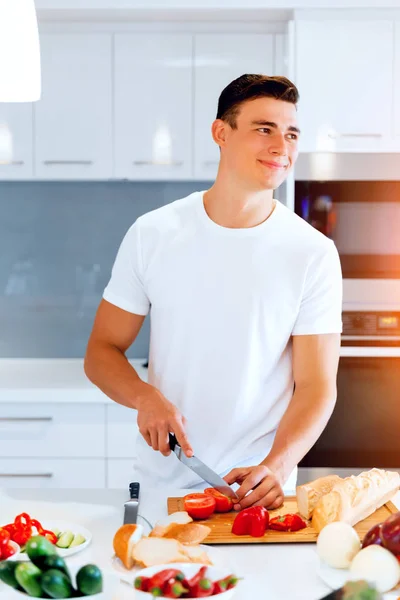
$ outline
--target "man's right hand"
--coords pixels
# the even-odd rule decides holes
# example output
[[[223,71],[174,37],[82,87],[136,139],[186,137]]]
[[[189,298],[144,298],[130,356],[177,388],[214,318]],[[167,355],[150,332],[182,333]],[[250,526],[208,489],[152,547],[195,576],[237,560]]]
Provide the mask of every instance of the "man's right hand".
[[[140,389],[136,399],[136,407],[138,411],[138,416],[137,423],[141,434],[150,447],[157,451],[160,451],[164,456],[168,456],[171,452],[169,444],[169,432],[174,433],[178,442],[185,454],[189,457],[193,456],[193,450],[189,442],[185,432],[185,419],[176,407],[162,395],[160,391],[153,386],[147,383],[141,382]]]

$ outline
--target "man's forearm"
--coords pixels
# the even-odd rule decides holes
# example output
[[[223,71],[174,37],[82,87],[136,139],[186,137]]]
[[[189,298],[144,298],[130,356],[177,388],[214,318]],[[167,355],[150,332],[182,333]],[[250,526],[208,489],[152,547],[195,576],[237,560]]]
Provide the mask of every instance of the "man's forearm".
[[[336,400],[336,389],[329,389],[323,384],[301,388],[296,388],[291,401],[278,427],[274,443],[270,452],[262,463],[270,468],[282,482],[286,481],[292,471],[313,445],[316,441],[325,427],[332,413]]]
[[[115,347],[108,344],[97,343],[89,347],[85,359],[84,367],[87,377],[109,397],[118,403],[127,407],[137,409],[141,393],[141,389],[147,385],[139,376],[122,351]]]

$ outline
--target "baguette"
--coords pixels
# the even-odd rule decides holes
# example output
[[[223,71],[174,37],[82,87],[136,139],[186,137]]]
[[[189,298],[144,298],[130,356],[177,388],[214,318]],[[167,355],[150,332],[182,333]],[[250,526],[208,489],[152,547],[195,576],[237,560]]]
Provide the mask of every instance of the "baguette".
[[[310,519],[317,503],[322,496],[330,492],[336,484],[343,480],[338,475],[329,475],[317,479],[311,482],[298,486],[297,485],[296,491],[298,510],[301,516],[306,519]]]
[[[312,526],[318,533],[329,523],[336,521],[342,521],[353,525],[366,518],[391,499],[398,490],[400,485],[400,476],[398,472],[381,470],[375,468],[357,475],[346,478],[336,484],[331,491],[320,498],[315,507],[312,517]]]

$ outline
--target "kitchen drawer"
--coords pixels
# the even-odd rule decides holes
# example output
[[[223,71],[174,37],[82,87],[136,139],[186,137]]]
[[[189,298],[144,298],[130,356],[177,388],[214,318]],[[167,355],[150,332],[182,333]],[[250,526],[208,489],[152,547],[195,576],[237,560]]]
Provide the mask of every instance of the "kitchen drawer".
[[[107,473],[107,483],[106,487],[112,489],[126,489],[128,494],[130,482],[135,481],[135,477],[133,467],[134,461],[126,459],[107,459],[107,465],[106,469]]]
[[[13,404],[5,403],[0,405],[0,457],[50,457],[54,458],[73,457],[105,457],[105,406],[101,404],[60,404],[42,403],[38,404],[18,403]]]
[[[117,404],[106,405],[107,417],[107,458],[119,458],[130,459],[134,457],[136,453],[136,439],[139,434],[137,424],[137,411]]]
[[[7,488],[105,488],[105,459],[47,459],[25,458],[11,459],[0,459],[0,487]]]

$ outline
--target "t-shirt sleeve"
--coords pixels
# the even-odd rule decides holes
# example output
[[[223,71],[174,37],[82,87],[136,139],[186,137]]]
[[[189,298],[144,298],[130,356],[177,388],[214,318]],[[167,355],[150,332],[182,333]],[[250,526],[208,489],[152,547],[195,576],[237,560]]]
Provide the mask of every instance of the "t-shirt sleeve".
[[[343,286],[341,266],[338,252],[334,244],[331,240],[326,250],[311,261],[308,269],[299,312],[291,335],[302,335],[336,333],[342,333],[342,308]]]
[[[143,273],[142,252],[140,240],[140,231],[138,221],[136,221],[130,228],[126,234],[119,248],[112,270],[111,277],[107,286],[104,291],[103,296],[105,300],[126,311],[141,315],[147,315],[149,311],[150,305],[149,299],[146,293],[143,281]]]

